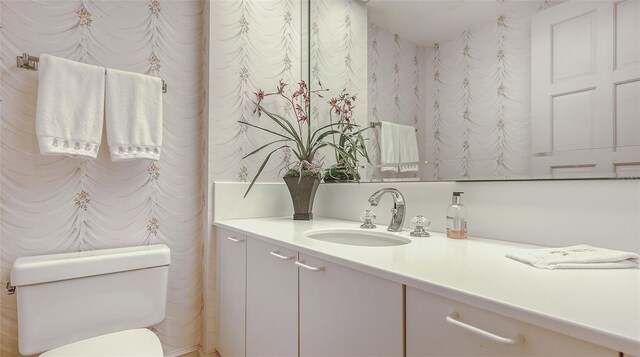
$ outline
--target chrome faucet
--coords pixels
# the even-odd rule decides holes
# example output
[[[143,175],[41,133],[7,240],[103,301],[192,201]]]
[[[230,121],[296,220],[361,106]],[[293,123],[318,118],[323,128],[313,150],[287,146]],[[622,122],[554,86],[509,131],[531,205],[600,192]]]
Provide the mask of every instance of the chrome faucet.
[[[393,188],[383,188],[383,189],[376,191],[368,200],[371,206],[377,206],[381,197],[386,193],[390,193],[392,196],[394,204],[392,211],[391,209],[392,215],[391,221],[387,230],[397,232],[402,230],[404,220],[405,208],[405,203],[403,195],[397,189]]]

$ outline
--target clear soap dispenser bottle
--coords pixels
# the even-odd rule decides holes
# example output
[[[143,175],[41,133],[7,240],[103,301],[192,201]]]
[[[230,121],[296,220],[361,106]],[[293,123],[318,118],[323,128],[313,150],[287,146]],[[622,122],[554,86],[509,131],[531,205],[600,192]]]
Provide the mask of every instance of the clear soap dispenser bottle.
[[[465,206],[461,203],[461,199],[460,195],[464,192],[454,192],[452,199],[452,204],[448,206],[447,211],[447,237],[455,239],[463,239],[467,238],[467,229],[466,210]]]

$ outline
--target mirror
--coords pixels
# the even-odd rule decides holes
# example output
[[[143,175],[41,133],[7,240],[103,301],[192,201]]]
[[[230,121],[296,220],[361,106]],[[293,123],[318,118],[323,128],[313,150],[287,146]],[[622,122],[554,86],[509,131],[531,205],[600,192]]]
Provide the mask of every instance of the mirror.
[[[369,153],[372,163],[363,167],[364,181],[399,180],[484,180],[640,177],[640,0],[609,1],[491,0],[472,1],[386,0],[310,0],[309,5],[309,83],[357,94],[356,124],[367,128]],[[312,110],[320,123],[327,121],[327,114]]]

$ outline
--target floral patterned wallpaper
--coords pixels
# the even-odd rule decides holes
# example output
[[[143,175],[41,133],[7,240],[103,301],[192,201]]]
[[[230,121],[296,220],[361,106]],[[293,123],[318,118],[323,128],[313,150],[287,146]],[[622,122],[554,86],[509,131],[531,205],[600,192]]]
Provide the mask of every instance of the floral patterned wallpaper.
[[[290,84],[286,89],[295,88],[300,80],[306,78],[301,65],[301,0],[238,0],[238,1],[212,1],[211,40],[211,56],[210,77],[216,84],[211,87],[209,133],[209,181],[251,181],[265,156],[257,155],[244,159],[245,155],[273,138],[270,134],[252,129],[238,122],[244,120],[269,126],[269,118],[254,115],[256,93],[260,88],[270,93],[281,79]],[[312,105],[312,121],[315,128],[328,121],[328,105],[320,101],[339,95],[344,88],[364,99],[366,95],[366,10],[360,1],[326,0],[315,0],[310,3],[312,15],[311,32],[311,88],[317,89],[318,81],[331,90],[329,95]],[[290,161],[291,153],[285,150],[278,153],[276,159],[270,161],[261,176],[260,181],[281,182],[282,170]],[[291,114],[283,102],[269,98],[262,103],[273,110],[286,116]],[[360,100],[356,109],[357,123],[366,124],[366,100]],[[325,151],[325,166],[331,165],[333,156]]]
[[[245,121],[281,130],[271,125],[267,117],[254,115],[256,94],[260,89],[271,92],[281,79],[290,85],[286,89],[292,89],[303,78],[301,74],[301,39],[300,35],[301,19],[300,0],[236,0],[211,2],[210,78],[212,82],[209,107],[209,181],[251,181],[264,157],[258,154],[243,160],[244,156],[266,142],[273,140],[273,136],[240,123]],[[282,150],[278,158],[272,159],[262,174],[262,180],[273,181],[281,178],[281,168],[288,162],[290,155]],[[289,107],[279,100],[266,100],[263,104],[272,111],[288,115]]]
[[[317,89],[320,82],[323,87],[331,90],[322,98],[317,98],[312,104],[312,119],[316,128],[323,125],[329,124],[329,113],[327,104],[330,98],[339,96],[343,90],[357,97],[352,112],[355,125],[367,126],[367,69],[366,57],[367,21],[366,8],[360,0],[313,0],[310,4],[310,46],[309,50],[310,72],[310,79],[312,88]],[[322,152],[324,166],[328,167],[335,163],[333,150],[326,150]]]
[[[2,39],[1,58],[2,62],[0,155],[1,183],[1,281],[7,283],[13,260],[21,256],[88,250],[102,248],[165,243],[172,249],[172,262],[170,268],[167,319],[152,329],[159,335],[167,355],[177,355],[196,349],[201,341],[203,208],[204,201],[203,142],[204,65],[203,1],[134,0],[130,1],[65,0],[59,1],[3,0],[1,4]],[[35,112],[38,72],[16,68],[16,56],[24,52],[34,55],[46,53],[82,62],[162,77],[168,84],[169,90],[164,96],[164,143],[162,159],[157,162],[142,160],[120,163],[112,163],[103,144],[97,160],[81,160],[58,156],[40,156],[35,135]],[[17,356],[16,295],[1,294],[1,356]]]
[[[428,50],[426,68],[427,94],[427,180],[506,178],[528,177],[530,167],[530,80],[530,21],[532,14],[552,4],[545,1],[525,3],[517,12],[500,15],[491,23],[464,31],[451,38],[435,43]]]

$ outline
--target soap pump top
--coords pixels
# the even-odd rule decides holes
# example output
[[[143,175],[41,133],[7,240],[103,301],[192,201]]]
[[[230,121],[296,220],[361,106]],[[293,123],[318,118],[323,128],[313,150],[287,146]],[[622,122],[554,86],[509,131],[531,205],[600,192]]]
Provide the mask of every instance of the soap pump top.
[[[461,199],[460,195],[465,193],[463,192],[453,192],[452,201],[453,204],[461,204]]]

